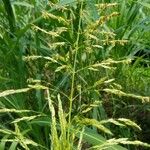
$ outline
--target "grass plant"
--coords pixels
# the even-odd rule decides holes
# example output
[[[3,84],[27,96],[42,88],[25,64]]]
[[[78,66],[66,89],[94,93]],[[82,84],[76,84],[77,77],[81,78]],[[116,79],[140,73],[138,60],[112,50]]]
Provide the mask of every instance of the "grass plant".
[[[132,58],[130,56],[133,50],[143,44],[144,47],[148,46],[145,36],[138,38],[148,30],[149,24],[148,10],[149,6],[147,1],[114,1],[96,0],[92,1],[88,0],[66,0],[38,1],[32,0],[18,1],[2,0],[0,3],[0,18],[2,21],[0,27],[0,112],[0,150],[8,149],[9,150],[23,149],[28,150],[50,150],[80,150],[84,149],[91,150],[113,149],[118,150],[145,148],[149,149],[150,143],[138,137],[144,128],[142,124],[138,125],[139,121],[136,116],[140,111],[149,112],[149,104],[150,100],[149,89],[149,68],[145,69],[131,64]],[[133,111],[137,108],[139,110],[130,114],[130,107]],[[138,27],[142,27],[142,29],[136,30]]]

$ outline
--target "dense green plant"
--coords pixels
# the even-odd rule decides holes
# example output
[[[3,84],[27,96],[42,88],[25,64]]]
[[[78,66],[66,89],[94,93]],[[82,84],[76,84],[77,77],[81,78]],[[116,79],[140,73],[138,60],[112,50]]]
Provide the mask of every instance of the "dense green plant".
[[[125,59],[114,60],[115,54],[110,58],[112,48],[118,49],[122,46],[128,43],[129,38],[123,38],[125,30],[129,32],[128,26],[120,32],[116,32],[119,26],[123,26],[124,23],[116,25],[116,30],[113,31],[113,24],[114,18],[118,18],[119,14],[116,9],[119,3],[105,3],[105,1],[100,2],[96,0],[92,2],[84,0],[84,1],[65,0],[59,1],[54,0],[50,2],[46,1],[27,1],[21,2],[20,1],[3,1],[3,6],[0,6],[1,16],[5,16],[0,27],[1,71],[1,83],[0,104],[1,122],[0,126],[1,138],[0,148],[13,150],[16,149],[48,149],[61,150],[65,149],[69,150],[76,149],[80,150],[83,149],[127,149],[123,146],[119,146],[119,144],[126,145],[134,145],[150,147],[148,144],[140,142],[135,138],[136,130],[140,132],[141,128],[135,123],[129,119],[122,118],[114,111],[113,113],[116,118],[113,119],[109,112],[111,108],[107,107],[112,99],[115,105],[120,96],[126,99],[133,99],[145,103],[150,101],[150,99],[146,93],[141,96],[133,91],[129,90],[117,78],[116,71],[123,69],[128,76],[132,70],[126,71],[131,60]],[[128,12],[133,16],[137,9],[134,7]],[[124,0],[124,5],[128,7],[134,5],[133,1],[127,5]],[[133,147],[127,146],[128,149]],[[114,126],[116,130],[113,132]],[[121,88],[121,83],[124,88]],[[128,131],[123,133],[122,131]]]
[[[118,39],[124,39],[129,41],[125,47],[119,46],[121,45],[116,45],[112,47],[108,47],[107,53],[108,57],[110,55],[116,58],[118,58],[130,55],[131,54],[140,49],[149,49],[150,47],[148,40],[147,40],[150,35],[149,34],[149,28],[150,22],[148,13],[149,14],[150,13],[148,8],[149,6],[148,1],[143,1],[137,0],[133,1],[119,0],[114,0],[110,2],[117,2],[118,6],[113,9],[119,12],[119,16],[109,21],[107,25],[109,25],[109,29],[111,29],[116,34],[115,38]],[[104,1],[101,2],[109,2],[104,0]]]

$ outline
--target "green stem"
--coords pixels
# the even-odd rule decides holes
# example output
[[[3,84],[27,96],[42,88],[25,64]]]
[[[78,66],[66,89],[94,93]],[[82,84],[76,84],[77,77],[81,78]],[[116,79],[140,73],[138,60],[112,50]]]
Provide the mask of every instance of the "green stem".
[[[81,18],[83,6],[83,1],[82,1],[80,10],[80,14],[78,15],[80,15],[78,29],[77,37],[76,41],[74,45],[75,49],[75,53],[73,65],[72,79],[71,86],[70,100],[69,111],[68,127],[68,141],[69,139],[70,130],[71,124],[72,110],[73,101],[74,91],[75,78],[76,70],[76,65],[77,57],[79,46],[79,40],[80,36],[81,24],[82,18]]]

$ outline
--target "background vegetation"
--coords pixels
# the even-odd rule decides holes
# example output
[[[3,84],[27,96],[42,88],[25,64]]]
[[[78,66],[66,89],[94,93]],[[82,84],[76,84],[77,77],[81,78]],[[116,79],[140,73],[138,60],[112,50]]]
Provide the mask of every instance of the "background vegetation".
[[[19,150],[23,149],[28,150],[42,150],[46,149],[59,150],[86,150],[100,150],[104,149],[111,150],[138,150],[149,149],[150,145],[150,119],[150,67],[150,46],[149,42],[150,34],[150,3],[146,0],[78,0],[26,0],[22,1],[16,0],[0,0],[0,101],[0,150]],[[142,52],[135,57],[140,49]]]

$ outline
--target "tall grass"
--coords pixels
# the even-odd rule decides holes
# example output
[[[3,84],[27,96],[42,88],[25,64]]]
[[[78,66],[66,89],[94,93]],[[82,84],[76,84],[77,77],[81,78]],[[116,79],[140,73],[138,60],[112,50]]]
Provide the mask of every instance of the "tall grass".
[[[106,3],[105,1],[99,2],[95,0],[93,4],[91,1],[77,1],[71,0],[69,1],[54,1],[50,2],[42,1],[33,1],[15,2],[7,1],[8,5],[3,0],[3,7],[1,7],[1,15],[6,14],[0,27],[1,58],[1,74],[0,111],[1,119],[0,128],[1,136],[0,149],[7,149],[11,150],[20,149],[33,149],[37,150],[50,149],[56,150],[89,149],[106,149],[110,150],[115,149],[121,150],[132,149],[132,145],[137,146],[150,147],[148,143],[140,142],[136,136],[136,132],[141,132],[142,128],[133,121],[127,116],[119,116],[117,105],[122,110],[121,105],[126,100],[133,99],[140,103],[149,103],[150,99],[149,95],[145,94],[141,95],[130,90],[131,82],[133,79],[133,85],[137,81],[133,78],[129,81],[124,77],[130,75],[133,69],[127,71],[131,60],[120,55],[116,58],[116,50],[119,54],[120,47],[133,47],[132,42],[130,45],[130,38],[126,38],[131,31],[132,25],[138,15],[137,8],[141,8],[141,3],[132,2],[130,3],[123,2],[121,10],[119,10],[121,3]],[[126,10],[130,17],[124,16],[125,21],[121,23],[121,17]],[[124,86],[126,82],[130,86]],[[133,33],[129,35],[133,38]],[[118,78],[121,73],[122,77]],[[11,9],[6,8],[9,6]]]

